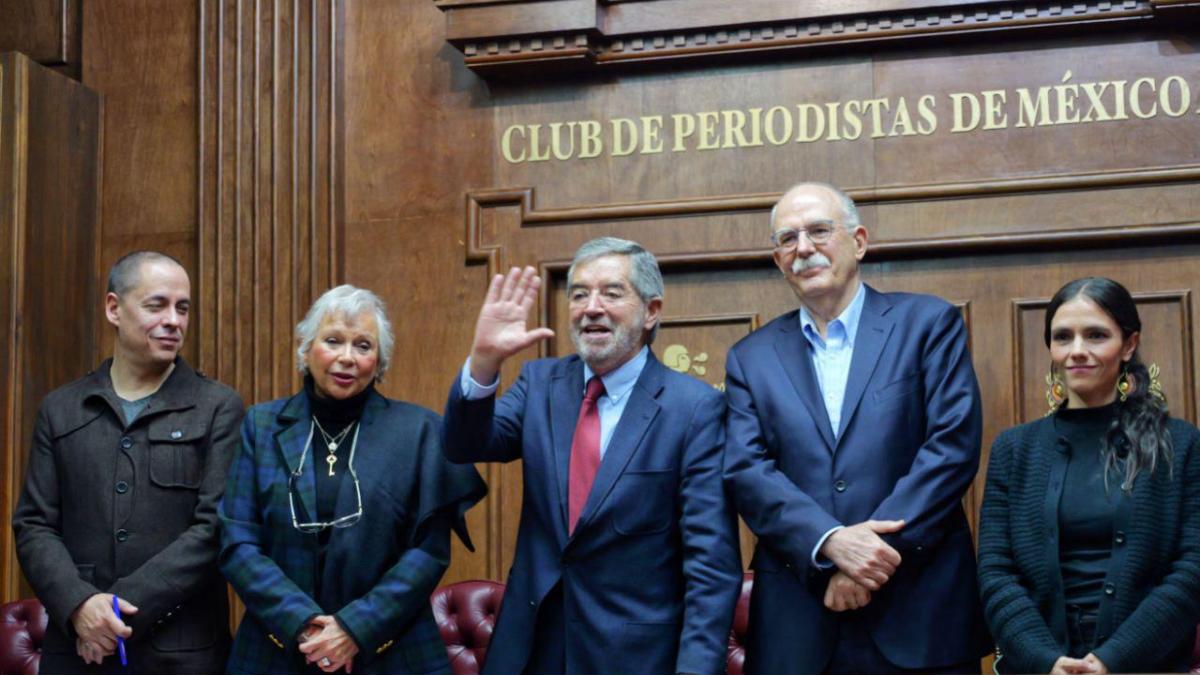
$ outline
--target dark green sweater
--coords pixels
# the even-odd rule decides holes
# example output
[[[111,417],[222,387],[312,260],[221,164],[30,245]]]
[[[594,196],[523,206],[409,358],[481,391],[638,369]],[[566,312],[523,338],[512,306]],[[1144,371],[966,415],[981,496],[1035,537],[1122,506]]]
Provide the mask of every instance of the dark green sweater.
[[[1200,617],[1200,457],[1200,432],[1189,423],[1173,419],[1168,423],[1174,447],[1174,473],[1161,464],[1152,475],[1144,472],[1136,480],[1131,497],[1115,516],[1113,551],[1097,631],[1096,655],[1112,672],[1185,670]],[[987,622],[1004,656],[1000,666],[1005,671],[1046,673],[1066,650],[1067,642],[1063,584],[1059,561],[1058,507],[1067,467],[1067,444],[1056,434],[1053,418],[1046,418],[1004,431],[991,449],[979,533],[979,581]]]

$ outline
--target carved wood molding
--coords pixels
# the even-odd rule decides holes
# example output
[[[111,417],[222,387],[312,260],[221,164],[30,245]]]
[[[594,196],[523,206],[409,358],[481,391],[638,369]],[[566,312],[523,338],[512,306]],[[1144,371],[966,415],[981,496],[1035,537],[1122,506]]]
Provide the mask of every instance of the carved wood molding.
[[[537,208],[535,187],[477,190],[467,194],[468,262],[481,262],[481,256],[491,255],[490,250],[479,238],[478,230],[482,208],[508,205],[520,207],[522,226],[568,224],[581,222],[761,211],[768,211],[783,194],[778,192],[631,202],[544,209]],[[1200,181],[1200,164],[1186,166],[1046,175],[1042,176],[918,185],[900,185],[846,188],[846,192],[859,204],[903,203],[952,198],[980,197],[1001,195],[1193,182]]]
[[[769,211],[781,196],[779,192],[668,200],[633,202],[548,209],[538,209],[535,187],[478,190],[466,194],[466,264],[486,263],[489,275],[497,273],[502,246],[489,240],[484,227],[484,209],[517,207],[519,227],[578,224],[588,222]],[[866,260],[875,261],[1045,250],[1064,245],[1104,247],[1190,242],[1200,240],[1200,222],[1187,222],[1015,233],[999,232],[973,235],[872,241]],[[860,205],[908,203],[948,199],[1077,190],[1200,182],[1200,165],[1120,171],[1107,171],[952,183],[848,188],[846,192]],[[658,256],[662,265],[702,263],[720,264],[770,261],[770,252],[764,249],[693,254],[666,254]],[[542,272],[553,271],[554,262]]]
[[[203,317],[195,323],[199,348],[198,366],[237,389],[247,401],[265,400],[288,394],[300,386],[294,363],[292,331],[314,298],[340,278],[341,140],[341,3],[322,0],[284,0],[270,4],[243,0],[204,0],[198,4],[199,24],[198,254],[197,310]]]
[[[576,14],[564,15],[562,31],[531,30],[529,21],[517,19],[518,13],[537,12],[539,0],[520,2],[441,2],[436,3],[447,15],[448,41],[463,53],[466,65],[484,76],[566,68],[598,71],[614,65],[638,66],[668,60],[674,63],[721,55],[770,53],[773,58],[818,46],[841,44],[879,43],[990,31],[1015,31],[1050,28],[1069,28],[1164,19],[1173,23],[1182,17],[1200,15],[1200,0],[1031,0],[955,2],[918,1],[882,3],[882,10],[865,3],[849,3],[841,15],[827,9],[819,16],[800,2],[766,11],[760,8],[716,8],[700,2],[688,13],[678,0],[659,0],[655,2],[596,2],[594,26],[580,27]],[[678,18],[664,20],[676,8]]]

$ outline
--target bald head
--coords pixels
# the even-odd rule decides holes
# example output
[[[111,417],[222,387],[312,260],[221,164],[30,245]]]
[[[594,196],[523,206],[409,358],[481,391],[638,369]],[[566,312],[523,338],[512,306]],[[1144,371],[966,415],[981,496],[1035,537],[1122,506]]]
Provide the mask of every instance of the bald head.
[[[111,268],[108,277],[107,292],[123,297],[140,282],[142,268],[145,263],[163,262],[171,264],[186,272],[182,264],[172,256],[156,251],[137,251],[124,255]]]
[[[840,216],[838,219],[847,230],[851,230],[862,225],[855,202],[844,192],[830,184],[818,182],[803,182],[793,186],[786,191],[778,202],[773,206],[769,222],[773,233],[775,228],[776,215],[780,205],[793,199],[798,196],[807,196],[815,194],[822,194],[827,196],[840,212]]]

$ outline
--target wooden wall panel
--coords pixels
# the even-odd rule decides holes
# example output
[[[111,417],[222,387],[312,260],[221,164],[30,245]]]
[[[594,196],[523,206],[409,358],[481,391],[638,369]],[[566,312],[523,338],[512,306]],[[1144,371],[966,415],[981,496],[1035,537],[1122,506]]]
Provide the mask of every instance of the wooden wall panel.
[[[464,266],[465,185],[474,188],[491,184],[492,117],[487,86],[462,66],[458,54],[444,42],[443,17],[430,2],[351,3],[345,5],[345,92],[346,162],[345,281],[376,290],[387,303],[397,339],[393,366],[381,388],[384,393],[441,411],[452,378],[467,356],[487,270],[484,266]],[[493,497],[469,513],[468,520],[478,553],[470,555],[456,542],[446,582],[471,578],[501,578],[508,562],[499,555],[494,527],[498,521],[497,496],[514,482],[499,480],[500,466],[479,466],[490,486]],[[502,470],[520,470],[516,462]]]
[[[101,316],[95,301],[99,281],[94,274],[98,237],[99,148],[101,108],[97,93],[16,53],[0,55],[0,261],[0,316],[4,338],[0,348],[0,521],[6,526],[0,531],[0,602],[32,594],[19,575],[10,521],[23,479],[38,406],[47,392],[82,376],[93,368],[94,336],[92,326]]]
[[[41,64],[55,69],[70,77],[79,78],[81,44],[81,0],[6,0],[0,4],[0,52],[19,51]]]
[[[341,3],[308,1],[274,2],[214,0],[199,3],[197,57],[199,79],[198,152],[192,161],[197,166],[197,273],[194,294],[199,298],[192,338],[199,351],[198,364],[213,376],[236,388],[250,404],[290,394],[301,386],[294,355],[294,328],[315,298],[340,280],[340,121],[338,105]]]
[[[194,300],[196,291],[196,173],[198,37],[196,8],[189,3],[165,3],[119,0],[112,2],[88,2],[83,5],[84,54],[83,83],[102,94],[105,108],[103,142],[103,186],[100,205],[104,226],[96,272],[102,276],[120,256],[135,250],[158,249],[179,259],[192,276]],[[112,354],[113,328],[103,321],[95,325],[99,348],[90,356],[96,363]],[[196,365],[195,315],[182,354]],[[99,307],[102,295],[93,300]]]

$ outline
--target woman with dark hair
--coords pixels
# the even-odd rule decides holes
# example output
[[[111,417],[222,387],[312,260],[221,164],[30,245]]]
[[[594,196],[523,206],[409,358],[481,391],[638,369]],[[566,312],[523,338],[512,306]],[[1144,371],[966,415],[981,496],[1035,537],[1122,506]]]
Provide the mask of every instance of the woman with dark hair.
[[[373,386],[389,368],[394,336],[382,302],[373,292],[345,284],[323,293],[297,327],[297,361],[305,385],[290,397],[252,406],[243,424],[241,448],[232,465],[219,514],[222,521],[220,567],[246,606],[226,670],[231,674],[274,674],[352,672],[362,675],[450,674],[450,663],[428,600],[449,563],[452,530],[470,547],[463,516],[487,491],[473,466],[451,464],[443,457],[439,417],[428,409],[382,396]]]
[[[1200,615],[1200,457],[1200,434],[1194,426],[1169,416],[1154,366],[1147,368],[1137,356],[1142,324],[1129,291],[1111,279],[1091,277],[1072,281],[1057,292],[1046,309],[1045,340],[1051,355],[1047,416],[1001,433],[991,449],[979,533],[979,580],[985,612],[1000,654],[996,667],[1002,672],[1081,673],[1186,671]]]

